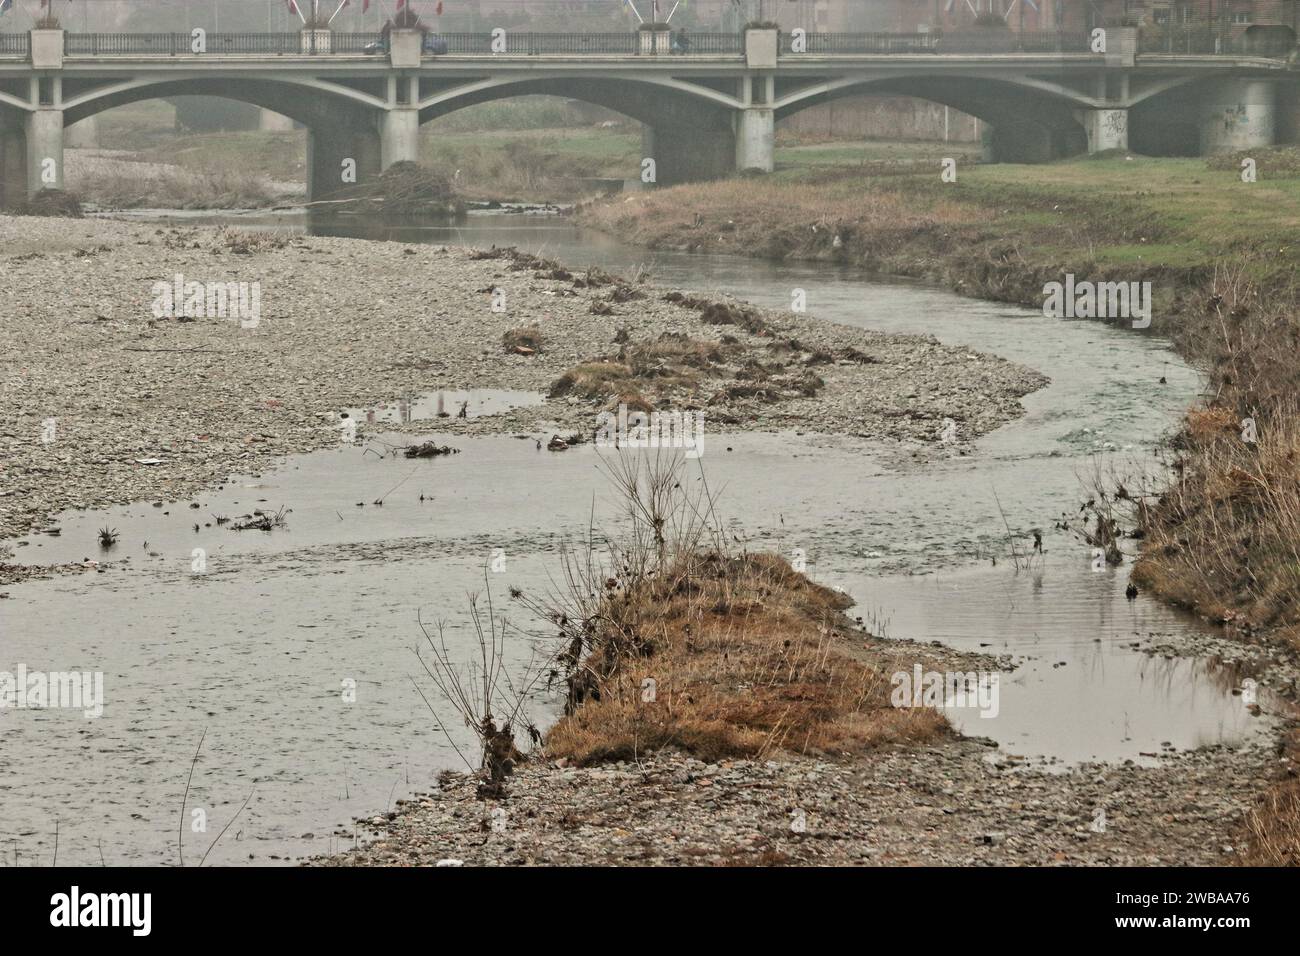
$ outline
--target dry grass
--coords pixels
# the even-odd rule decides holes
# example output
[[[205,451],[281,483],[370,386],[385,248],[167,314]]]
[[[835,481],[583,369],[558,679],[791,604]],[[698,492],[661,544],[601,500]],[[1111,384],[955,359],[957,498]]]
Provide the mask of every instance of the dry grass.
[[[1290,295],[1261,296],[1236,270],[1216,276],[1193,354],[1206,355],[1211,366],[1212,394],[1205,404],[1190,411],[1178,443],[1177,480],[1143,517],[1144,549],[1133,575],[1139,583],[1212,619],[1232,623],[1244,631],[1271,627],[1293,642],[1300,642],[1300,368],[1295,358],[1300,342],[1300,327],[1290,309]],[[1254,441],[1247,440],[1247,418],[1254,424]]]
[[[650,749],[675,748],[709,761],[734,756],[760,757],[780,751],[841,755],[879,745],[925,741],[945,731],[947,721],[934,710],[892,708],[890,676],[899,667],[882,651],[873,657],[850,648],[844,596],[813,583],[777,556],[728,553],[706,487],[695,499],[687,496],[681,461],[622,455],[608,467],[628,506],[630,533],[620,542],[606,542],[609,560],[599,562],[594,539],[586,553],[566,559],[566,591],[534,607],[558,625],[569,648],[563,656],[569,690],[565,716],[546,734],[546,754],[579,764],[636,759]]]
[[[528,355],[532,355],[541,351],[544,339],[539,327],[535,326],[514,328],[504,333],[502,343],[504,352]]]
[[[1300,866],[1300,780],[1292,778],[1276,785],[1265,794],[1261,801],[1246,817],[1247,848],[1242,858],[1243,864],[1254,866]],[[1293,762],[1300,754],[1293,731],[1290,751]]]
[[[937,231],[979,219],[978,211],[952,202],[918,203],[915,198],[892,192],[867,189],[861,181],[828,183],[815,178],[803,183],[776,182],[746,178],[638,194],[626,200],[592,206],[583,211],[584,220],[634,241],[656,247],[724,250],[775,258],[803,258],[848,257],[853,237],[870,232],[873,243],[889,244],[892,237]],[[859,246],[851,253],[858,258],[867,251]]]
[[[108,208],[121,209],[146,207],[196,209],[257,208],[272,205],[280,196],[266,179],[235,169],[190,170],[177,166],[154,166],[131,163],[102,163],[80,170],[76,177],[77,193],[87,200]]]
[[[1245,634],[1264,629],[1300,647],[1300,363],[1295,360],[1300,343],[1296,290],[1287,286],[1262,293],[1246,279],[1247,266],[1219,270],[1198,315],[1188,324],[1183,349],[1210,366],[1210,397],[1191,411],[1176,442],[1175,480],[1153,507],[1139,509],[1145,546],[1133,573],[1134,580],[1162,596]],[[1293,776],[1276,782],[1247,817],[1245,864],[1300,866],[1300,783]],[[1289,743],[1293,762],[1300,754],[1293,738]]]
[[[656,339],[633,343],[627,334],[615,339],[621,345],[616,356],[585,362],[565,372],[551,386],[550,397],[571,395],[617,407],[620,402],[634,409],[647,412],[667,408],[696,409],[747,400],[769,404],[816,395],[825,385],[824,379],[810,371],[810,366],[835,362],[833,354],[811,350],[794,339],[775,340],[761,315],[755,310],[722,303],[695,301],[671,292],[666,298],[689,307],[701,308],[703,315],[725,316],[714,324],[738,324],[762,339],[757,342],[726,334],[715,340],[693,338],[678,332],[664,332]]]
[[[601,675],[594,699],[586,699],[548,733],[547,754],[582,764],[611,760],[632,760],[649,749],[672,747],[711,761],[728,757],[763,757],[780,750],[837,755],[883,744],[924,741],[945,730],[945,719],[932,709],[895,709],[889,704],[890,671],[847,656],[842,647],[848,625],[841,612],[848,603],[842,596],[812,583],[775,555],[724,556],[710,552],[681,559],[661,575],[636,581],[631,588],[611,588],[603,613],[628,624],[643,640],[638,653],[616,654],[609,645],[601,647],[585,665]],[[653,681],[654,701],[643,699]]]
[[[553,398],[570,395],[592,400],[605,400],[612,396],[636,390],[632,380],[632,369],[627,364],[606,360],[583,363],[563,373],[550,388],[549,397]]]

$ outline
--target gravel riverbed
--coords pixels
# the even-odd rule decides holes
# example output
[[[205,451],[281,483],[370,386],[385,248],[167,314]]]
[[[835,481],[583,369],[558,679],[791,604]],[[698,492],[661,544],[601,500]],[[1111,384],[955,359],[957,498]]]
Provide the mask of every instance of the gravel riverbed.
[[[937,444],[946,417],[957,423],[956,447],[1021,414],[1020,397],[1046,383],[1034,370],[923,336],[883,334],[822,322],[808,315],[763,312],[764,334],[703,322],[700,310],[663,301],[664,290],[640,283],[631,302],[613,302],[609,285],[592,287],[502,258],[481,258],[459,248],[235,232],[208,227],[182,230],[96,220],[0,217],[2,411],[0,415],[0,541],[48,526],[59,511],[151,499],[172,501],[287,456],[340,442],[339,412],[445,389],[498,388],[546,392],[566,370],[584,361],[614,356],[618,331],[627,330],[633,344],[675,334],[714,341],[730,335],[741,349],[764,355],[785,342],[783,361],[794,368],[816,351],[860,356],[808,366],[825,384],[816,395],[771,403],[719,395],[704,410],[728,430],[793,430]],[[530,434],[592,432],[601,403],[570,396],[488,417],[383,426],[387,430]],[[184,281],[259,283],[261,312],[255,328],[229,318],[156,318],[154,283]],[[519,326],[537,326],[545,343],[536,355],[506,354],[501,336]],[[493,311],[493,289],[504,290],[504,311]],[[23,573],[0,569],[0,584]]]
[[[452,859],[467,865],[1180,865],[1230,865],[1241,851],[1235,839],[1244,814],[1279,761],[1263,746],[1237,751],[1217,747],[1167,756],[1161,766],[1082,765],[1064,772],[1020,763],[977,739],[952,737],[935,746],[881,752],[850,760],[830,761],[786,756],[770,761],[735,760],[711,764],[678,755],[652,754],[639,763],[576,769],[548,764],[524,765],[510,781],[508,798],[500,804],[475,799],[474,779],[465,773],[445,774],[435,789],[359,825],[369,841],[356,850],[310,861],[316,865],[434,865]],[[335,834],[345,846],[354,838],[350,827]]]

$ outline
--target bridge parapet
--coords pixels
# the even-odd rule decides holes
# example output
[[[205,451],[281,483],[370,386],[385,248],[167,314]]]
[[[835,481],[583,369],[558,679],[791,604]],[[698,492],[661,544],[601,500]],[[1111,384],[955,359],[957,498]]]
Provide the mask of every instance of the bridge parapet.
[[[675,33],[670,44],[643,44],[639,33],[538,33],[522,31],[428,34],[418,52],[422,59],[442,56],[527,57],[722,57],[750,61],[757,57],[769,69],[775,66],[770,48],[775,40],[775,58],[785,63],[802,57],[889,57],[918,54],[1005,57],[1030,54],[1069,57],[1094,54],[1090,35],[1084,32],[983,30],[888,33],[784,32],[773,29],[751,29],[741,33],[688,33],[683,44]],[[244,55],[253,56],[339,56],[390,53],[388,39],[378,32],[345,33],[322,30],[276,33],[206,33],[202,53],[195,53],[190,33],[75,33],[35,30],[26,33],[0,33],[0,58],[30,57],[34,43],[47,47],[59,34],[65,57]],[[1294,35],[1283,33],[1230,36],[1196,24],[1176,27],[1108,27],[1106,58],[1113,63],[1119,56],[1130,66],[1135,55],[1247,56],[1284,59],[1297,50]]]

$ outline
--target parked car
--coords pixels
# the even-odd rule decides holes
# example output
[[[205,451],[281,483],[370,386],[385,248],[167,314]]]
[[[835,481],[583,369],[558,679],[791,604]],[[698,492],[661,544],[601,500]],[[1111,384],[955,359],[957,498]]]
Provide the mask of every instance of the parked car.
[[[422,41],[422,50],[423,54],[440,55],[448,53],[448,45],[446,39],[436,34],[426,33]],[[365,46],[362,51],[367,54],[385,54],[389,52],[388,38],[385,33],[376,41]]]

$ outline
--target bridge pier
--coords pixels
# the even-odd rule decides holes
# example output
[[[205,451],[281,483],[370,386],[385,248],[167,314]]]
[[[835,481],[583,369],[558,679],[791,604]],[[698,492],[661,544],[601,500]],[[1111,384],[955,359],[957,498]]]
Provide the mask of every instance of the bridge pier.
[[[41,108],[28,114],[26,120],[26,165],[27,195],[29,199],[42,189],[64,189],[64,123],[62,110]]]
[[[0,209],[7,208],[25,199],[27,195],[26,150],[25,132],[21,125],[5,124],[0,120]]]
[[[773,109],[750,107],[736,113],[735,144],[735,168],[740,171],[757,169],[763,172],[772,172],[774,168],[774,139],[775,117]]]
[[[380,139],[381,143],[381,164],[383,171],[396,162],[405,161],[419,162],[419,131],[420,125],[418,108],[390,108],[382,114]]]
[[[1128,109],[1097,109],[1076,110],[1075,114],[1084,129],[1087,139],[1087,152],[1091,154],[1108,150],[1128,150]]]
[[[685,131],[673,127],[665,134],[659,129],[647,124],[642,127],[642,158],[654,158],[657,185],[668,186],[723,178],[732,174],[736,163],[736,145],[734,136],[725,129],[692,127]]]
[[[1229,78],[1213,84],[1202,103],[1199,119],[1200,149],[1202,155],[1212,155],[1271,145],[1275,142],[1276,112],[1276,86],[1272,81],[1241,78]]]
[[[328,127],[309,127],[307,142],[307,198],[312,201],[328,199],[339,191],[358,183],[373,181],[381,172],[381,153],[379,135],[365,122],[341,122],[337,125]],[[349,167],[355,170],[355,180],[344,179],[345,162],[350,161]]]

